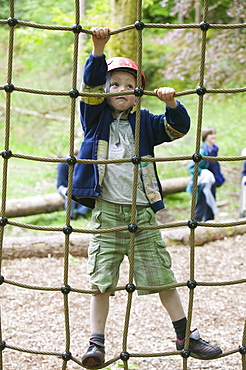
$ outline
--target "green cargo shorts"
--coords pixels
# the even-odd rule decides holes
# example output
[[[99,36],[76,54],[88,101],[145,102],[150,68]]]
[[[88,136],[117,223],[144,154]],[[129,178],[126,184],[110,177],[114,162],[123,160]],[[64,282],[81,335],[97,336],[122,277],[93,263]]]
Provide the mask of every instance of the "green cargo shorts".
[[[101,293],[105,292],[109,288],[115,288],[118,282],[120,265],[123,260],[125,255],[129,257],[130,249],[130,233],[128,230],[120,231],[115,231],[108,233],[100,233],[100,229],[104,229],[127,226],[131,223],[131,206],[125,205],[121,205],[100,201],[96,201],[96,205],[92,212],[91,229],[98,229],[98,234],[93,234],[90,243],[88,251],[88,272],[92,289],[98,288]],[[171,269],[171,257],[167,250],[159,229],[154,230],[144,230],[135,232],[134,245],[134,281],[137,286],[156,286],[172,284],[177,282]],[[155,215],[150,207],[137,206],[137,214],[136,222],[139,226],[156,225]],[[155,293],[154,291],[144,290],[138,290],[139,295]],[[126,285],[128,282],[128,277],[126,277]]]

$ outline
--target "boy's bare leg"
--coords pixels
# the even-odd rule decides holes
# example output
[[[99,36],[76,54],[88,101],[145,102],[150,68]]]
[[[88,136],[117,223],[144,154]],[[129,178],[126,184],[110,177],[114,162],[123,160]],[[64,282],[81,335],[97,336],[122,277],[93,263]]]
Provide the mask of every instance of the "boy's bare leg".
[[[109,299],[110,293],[108,292],[104,292],[106,293],[100,293],[91,297],[90,315],[91,333],[92,334],[104,334],[106,322],[108,314],[109,308]]]
[[[104,336],[105,327],[109,309],[109,299],[110,293],[106,292],[104,293],[100,293],[96,295],[91,297],[90,315],[91,331],[90,341],[90,345],[86,353],[82,357],[82,365],[88,368],[95,368],[95,366],[101,366],[105,361]]]
[[[91,329],[91,334],[104,334],[106,323],[107,318],[109,310],[109,300],[110,292],[106,292],[104,293],[100,293],[91,297],[90,317]],[[176,289],[165,291],[159,293],[160,299],[163,305],[167,311],[172,321],[172,322],[177,321],[185,317],[185,315],[179,295]]]
[[[176,289],[159,293],[162,304],[166,309],[172,321],[177,336],[176,345],[177,350],[181,350],[184,349],[184,340],[186,329],[186,319],[180,299]],[[191,332],[190,337],[189,349],[192,357],[207,360],[218,357],[222,352],[220,348],[209,343],[203,340],[200,336],[199,330],[197,328]]]
[[[163,306],[164,306],[168,313],[172,321],[173,322],[177,321],[185,317],[185,315],[180,298],[178,293],[176,289],[165,291],[159,293],[160,299]]]

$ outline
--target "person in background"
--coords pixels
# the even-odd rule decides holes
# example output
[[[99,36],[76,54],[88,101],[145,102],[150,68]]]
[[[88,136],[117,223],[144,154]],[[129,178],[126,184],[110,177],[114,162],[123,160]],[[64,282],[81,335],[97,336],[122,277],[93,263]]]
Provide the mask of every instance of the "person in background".
[[[109,307],[109,298],[118,283],[120,265],[125,256],[130,254],[130,229],[108,233],[100,232],[100,229],[111,228],[130,224],[132,207],[132,194],[134,165],[128,161],[122,163],[98,164],[76,163],[74,171],[73,197],[82,203],[93,204],[91,227],[97,231],[91,238],[88,250],[88,271],[91,288],[99,290],[91,298],[90,314],[91,332],[88,349],[82,358],[82,365],[87,368],[101,367],[105,360],[104,336]],[[133,91],[137,85],[136,79],[138,67],[133,60],[123,57],[115,57],[106,61],[104,48],[110,37],[108,27],[94,27],[92,31],[93,50],[85,64],[83,92],[102,92],[106,91],[117,94],[105,99],[99,95],[98,99],[81,97],[81,121],[84,132],[84,137],[79,156],[83,159],[121,159],[132,158],[134,154],[136,114],[134,108],[137,99],[133,93],[126,95],[125,91]],[[157,96],[165,105],[165,113],[155,115],[146,110],[141,110],[140,157],[145,155],[151,158],[154,156],[154,146],[183,137],[189,131],[190,119],[184,106],[174,98],[175,90],[169,87],[161,87],[155,90]],[[171,267],[171,258],[163,240],[159,229],[136,230],[134,246],[134,280],[137,286],[160,286],[177,282]],[[157,225],[155,213],[164,208],[160,184],[154,163],[141,161],[138,167],[138,177],[136,215],[139,226]],[[181,351],[184,347],[184,343],[187,321],[177,289],[160,289],[155,291],[147,290],[137,290],[138,294],[158,293],[162,304],[169,314],[176,333],[176,348]],[[203,359],[213,358],[222,353],[221,349],[201,339],[198,328],[190,333],[190,355]],[[145,77],[142,73],[142,84],[145,88]]]
[[[68,186],[68,173],[69,167],[67,163],[66,162],[62,162],[58,164],[57,173],[57,188],[58,192],[62,195],[65,201],[64,204],[64,209],[66,209],[67,197],[66,195]],[[71,209],[70,218],[72,219],[76,219],[84,217],[87,213],[90,208],[87,207],[76,202],[76,201],[72,200],[71,203]],[[77,157],[78,153],[78,150],[75,150],[74,156]]]
[[[242,173],[241,171],[242,178],[246,183],[246,161],[245,159],[243,166]],[[241,157],[242,155],[243,157],[246,156],[246,149],[245,147],[242,151]]]
[[[244,161],[243,168],[241,174],[242,180],[241,178],[241,183],[240,200],[239,213],[239,217],[242,218],[246,217],[246,161]],[[244,148],[241,155],[244,156],[246,156],[246,148]]]
[[[202,160],[199,162],[198,177],[198,183],[197,200],[195,212],[195,220],[199,222],[202,221],[214,220],[214,216],[218,211],[216,203],[216,188],[221,186],[224,183],[225,179],[221,172],[220,167],[218,161],[210,161]],[[217,156],[219,148],[215,145],[216,137],[216,131],[213,127],[208,127],[203,129],[202,134],[202,143],[200,147],[200,154],[203,156]],[[193,184],[194,168],[194,162],[190,162],[189,171],[191,175],[191,179],[187,187],[188,192],[192,193]]]

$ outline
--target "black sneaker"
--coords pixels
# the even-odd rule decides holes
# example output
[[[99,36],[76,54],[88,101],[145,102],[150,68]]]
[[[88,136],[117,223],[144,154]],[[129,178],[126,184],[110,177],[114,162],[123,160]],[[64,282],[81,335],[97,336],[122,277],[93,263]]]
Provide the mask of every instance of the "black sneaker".
[[[94,341],[90,341],[90,345],[86,353],[83,355],[82,360],[82,365],[88,368],[93,368],[97,367],[101,365],[105,362],[105,351],[104,346],[103,346],[98,343]]]
[[[211,359],[216,357],[222,353],[222,351],[219,347],[212,345],[205,341],[200,337],[200,334],[198,329],[196,329],[191,332],[190,336],[189,349],[191,356],[200,359],[206,360]],[[181,340],[177,339],[176,342],[176,346],[177,350],[182,350],[184,347],[184,340]]]

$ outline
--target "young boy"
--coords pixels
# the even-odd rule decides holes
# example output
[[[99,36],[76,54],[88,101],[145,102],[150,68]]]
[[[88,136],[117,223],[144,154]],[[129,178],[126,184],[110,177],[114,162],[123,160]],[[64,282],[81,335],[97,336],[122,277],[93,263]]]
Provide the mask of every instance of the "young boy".
[[[86,368],[103,365],[105,356],[104,345],[104,333],[109,307],[109,289],[117,286],[120,265],[125,255],[129,255],[130,231],[120,231],[100,234],[100,228],[111,228],[130,224],[134,164],[130,162],[103,165],[75,164],[72,198],[93,209],[91,226],[99,232],[92,236],[88,252],[88,271],[92,288],[97,288],[99,293],[92,296],[90,315],[91,329],[90,346],[82,358],[82,363]],[[108,98],[83,98],[81,102],[81,120],[84,132],[84,139],[78,158],[89,159],[108,159],[131,158],[134,154],[134,140],[136,113],[132,112],[135,102],[135,95],[121,95]],[[105,62],[104,48],[109,39],[109,28],[92,28],[93,50],[85,65],[83,92],[104,92],[106,84],[106,92],[117,93],[132,90],[136,87],[137,64],[128,58],[114,58]],[[156,90],[158,98],[167,104],[165,114],[154,115],[145,110],[141,110],[140,146],[140,156],[154,157],[154,146],[183,136],[189,131],[190,120],[185,108],[174,97],[175,90],[166,86]],[[134,279],[137,286],[158,286],[177,283],[171,268],[171,259],[163,241],[159,230],[144,230],[136,232],[134,248]],[[161,194],[161,189],[155,166],[152,162],[141,162],[139,168],[137,192],[137,225],[143,226],[156,224],[154,213],[164,207]],[[177,335],[176,345],[178,350],[183,350],[186,326],[186,319],[177,290],[173,289],[160,292],[159,296],[171,319]],[[192,355],[202,359],[214,358],[222,352],[220,348],[211,345],[201,339],[196,328],[190,335],[190,350]],[[154,292],[139,290],[137,294],[149,294]],[[145,88],[145,77],[142,73],[142,83]]]

